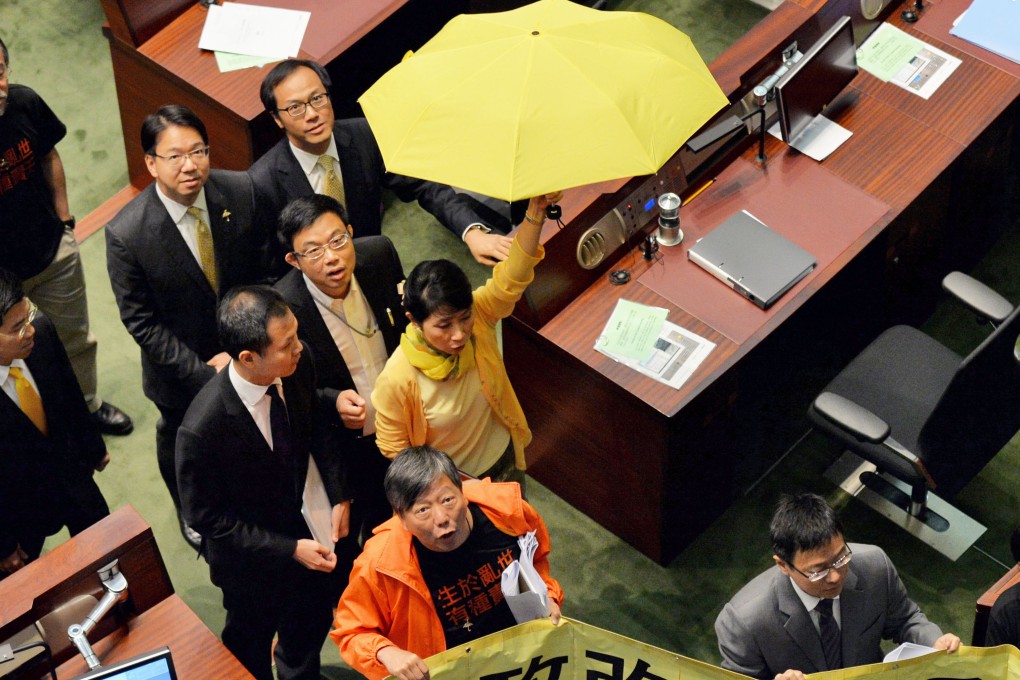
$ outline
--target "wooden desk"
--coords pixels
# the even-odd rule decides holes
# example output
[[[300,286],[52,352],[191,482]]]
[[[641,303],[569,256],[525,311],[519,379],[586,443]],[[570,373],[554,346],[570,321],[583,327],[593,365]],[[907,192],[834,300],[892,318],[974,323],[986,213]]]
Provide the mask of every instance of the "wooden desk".
[[[987,628],[991,610],[999,596],[1006,590],[1020,583],[1020,564],[1016,564],[1004,574],[995,584],[979,597],[976,603],[974,625],[971,646],[985,646],[986,642]]]
[[[927,33],[903,25],[894,6],[891,22],[964,61],[955,74],[928,102],[862,72],[835,102],[827,114],[854,134],[841,148],[819,165],[770,138],[766,170],[753,167],[754,149],[720,173],[714,186],[680,211],[687,241],[650,265],[631,249],[610,267],[631,269],[632,282],[615,288],[601,274],[548,321],[520,312],[504,324],[504,350],[508,370],[535,436],[528,450],[529,474],[654,559],[665,563],[698,535],[791,443],[755,426],[775,399],[791,398],[782,388],[795,385],[800,358],[789,351],[816,352],[833,336],[854,335],[883,315],[866,311],[869,300],[883,297],[885,284],[897,288],[927,285],[933,252],[947,236],[943,230],[982,204],[963,195],[986,182],[994,188],[1007,151],[1002,141],[1010,110],[1020,93],[1020,77],[943,41],[932,8]],[[759,310],[687,262],[684,253],[690,242],[737,210],[747,208],[782,233],[804,219],[804,205],[816,207],[817,235],[842,223],[852,237],[823,259],[824,243],[800,243],[819,257],[819,267],[768,311]],[[679,391],[623,367],[592,349],[614,305],[620,297],[669,309],[668,319],[717,343],[715,351]],[[763,55],[775,55],[794,37],[808,45],[819,30],[814,17],[857,5],[839,0],[788,0],[710,66],[714,75],[734,102],[773,69]],[[840,283],[863,268],[853,285],[874,285],[842,300],[858,313],[840,313],[831,296],[842,296]],[[562,232],[543,234],[547,252],[574,248],[570,223]],[[611,208],[634,187],[572,207],[568,217],[584,216],[590,204]],[[562,281],[587,275],[571,270],[569,259],[554,258]],[[965,8],[967,0],[937,0],[933,3]],[[776,185],[764,193],[753,190],[761,182]],[[813,224],[803,225],[802,237],[810,238]]]
[[[104,667],[165,646],[170,648],[174,664],[179,680],[207,680],[211,678],[245,680],[253,678],[178,595],[174,594],[93,644],[93,650]],[[77,655],[58,668],[58,678],[74,678],[89,671],[83,658]]]
[[[32,625],[77,596],[90,595],[98,599],[103,593],[97,570],[115,559],[128,582],[127,600],[117,604],[88,636],[101,663],[107,665],[166,645],[170,646],[180,679],[232,678],[245,679],[252,677],[175,593],[150,527],[130,506],[124,506],[100,522],[55,548],[24,568],[0,581],[0,641]],[[46,635],[52,646],[60,677],[72,677],[85,672],[87,666],[66,637],[66,626],[79,620],[53,624],[54,630]]]
[[[111,27],[117,23],[110,15],[115,4],[104,2],[110,23],[103,28],[110,46],[131,184],[140,189],[151,182],[138,141],[142,119],[164,104],[179,103],[195,111],[208,129],[214,167],[245,170],[283,135],[263,107],[259,98],[259,85],[272,66],[220,73],[213,53],[197,48],[207,12],[196,3],[137,48]],[[409,49],[415,49],[464,7],[466,2],[444,2],[440,12],[427,0],[248,0],[252,3],[313,12],[298,56],[320,62],[328,68],[334,80],[333,95],[337,115],[350,115],[355,99]]]

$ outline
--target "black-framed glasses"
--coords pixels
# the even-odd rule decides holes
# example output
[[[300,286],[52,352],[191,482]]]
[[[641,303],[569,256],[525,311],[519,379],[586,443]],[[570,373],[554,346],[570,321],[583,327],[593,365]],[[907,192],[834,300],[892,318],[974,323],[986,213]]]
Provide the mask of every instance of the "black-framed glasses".
[[[305,115],[308,105],[317,110],[324,108],[330,101],[329,94],[325,93],[314,94],[309,100],[302,102],[297,102],[281,109],[276,109],[277,112],[286,112],[292,117],[297,118]]]
[[[164,156],[154,152],[150,154],[155,157],[163,160],[172,168],[178,168],[182,166],[187,159],[192,159],[196,164],[200,161],[207,159],[210,152],[210,147],[206,146],[183,154],[172,154]]]
[[[19,329],[15,332],[6,335],[16,336],[19,339],[23,339],[36,316],[38,311],[37,305],[29,299],[28,301],[29,305],[28,313],[26,319]]]
[[[787,563],[792,569],[806,578],[811,582],[816,582],[825,579],[832,569],[839,569],[847,565],[852,560],[852,551],[848,545],[844,544],[842,553],[829,567],[810,573],[805,573],[799,569],[790,562]]]
[[[326,245],[313,246],[302,252],[293,251],[295,255],[306,259],[312,262],[322,259],[326,252],[327,246],[330,250],[339,251],[346,247],[350,240],[350,234],[346,232],[337,235],[330,239]]]

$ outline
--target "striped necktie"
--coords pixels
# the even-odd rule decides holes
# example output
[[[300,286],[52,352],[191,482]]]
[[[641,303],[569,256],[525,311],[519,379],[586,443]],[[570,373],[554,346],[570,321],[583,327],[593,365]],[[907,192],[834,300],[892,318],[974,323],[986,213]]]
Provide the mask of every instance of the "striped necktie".
[[[41,399],[39,395],[25,376],[20,368],[10,367],[10,374],[14,379],[15,387],[22,411],[44,435],[47,434],[47,422]]]
[[[827,666],[827,670],[836,670],[842,668],[841,641],[841,631],[834,618],[832,607],[833,601],[829,599],[823,599],[816,605],[815,610],[819,615],[820,636]]]

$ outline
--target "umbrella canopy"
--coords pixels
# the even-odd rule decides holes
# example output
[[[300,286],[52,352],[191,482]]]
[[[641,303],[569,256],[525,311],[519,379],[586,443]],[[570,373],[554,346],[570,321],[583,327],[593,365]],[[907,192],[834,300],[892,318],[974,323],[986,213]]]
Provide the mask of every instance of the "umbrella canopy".
[[[423,47],[385,74],[359,99],[389,171],[457,186],[504,200],[514,200],[596,182],[656,172],[696,130],[728,102],[687,35],[653,16],[634,12],[593,10],[566,0],[541,0],[513,11],[457,16]]]

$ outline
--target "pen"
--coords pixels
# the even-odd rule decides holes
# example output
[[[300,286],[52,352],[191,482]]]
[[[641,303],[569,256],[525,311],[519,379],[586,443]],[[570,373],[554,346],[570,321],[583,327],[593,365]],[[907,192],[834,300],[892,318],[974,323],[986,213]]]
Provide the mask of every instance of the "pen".
[[[395,322],[392,313],[391,309],[387,306],[386,311],[391,326],[395,326]]]

